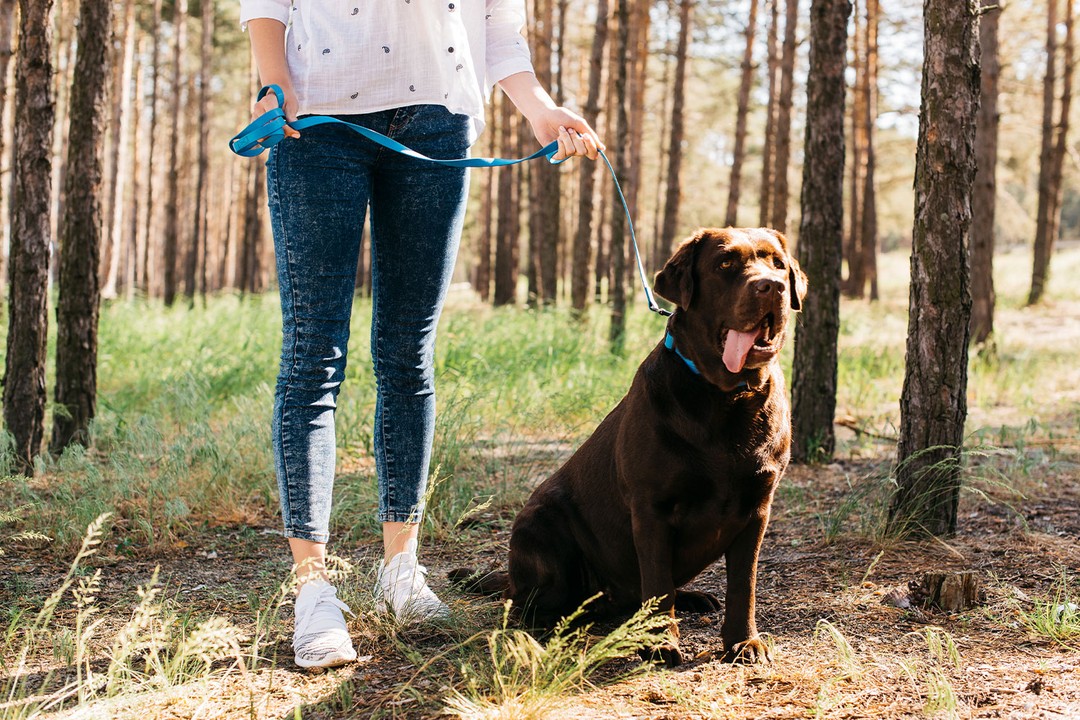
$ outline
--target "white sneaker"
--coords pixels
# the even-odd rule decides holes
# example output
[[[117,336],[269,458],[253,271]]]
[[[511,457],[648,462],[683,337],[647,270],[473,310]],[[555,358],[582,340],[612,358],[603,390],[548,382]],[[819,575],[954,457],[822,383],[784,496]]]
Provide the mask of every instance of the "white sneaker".
[[[383,613],[391,612],[400,621],[422,621],[442,619],[449,616],[449,609],[426,584],[426,568],[418,563],[416,552],[417,544],[415,540],[411,540],[404,551],[396,555],[388,562],[384,561],[380,563],[376,610]]]
[[[295,600],[295,623],[293,643],[295,664],[303,668],[318,667],[333,667],[356,660],[356,653],[347,629],[343,612],[352,614],[348,606],[336,597],[336,588],[325,580],[317,579],[303,583]]]

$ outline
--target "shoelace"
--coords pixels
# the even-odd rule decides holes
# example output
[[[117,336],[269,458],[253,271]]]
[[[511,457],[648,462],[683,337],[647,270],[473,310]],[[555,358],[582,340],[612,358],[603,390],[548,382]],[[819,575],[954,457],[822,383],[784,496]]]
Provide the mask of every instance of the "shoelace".
[[[345,613],[352,615],[352,612],[348,605],[336,597],[336,588],[330,584],[320,589],[319,593],[300,619],[296,622],[297,636],[303,636],[306,632],[309,624],[314,618],[316,612],[322,607],[325,612],[327,605],[336,607]]]

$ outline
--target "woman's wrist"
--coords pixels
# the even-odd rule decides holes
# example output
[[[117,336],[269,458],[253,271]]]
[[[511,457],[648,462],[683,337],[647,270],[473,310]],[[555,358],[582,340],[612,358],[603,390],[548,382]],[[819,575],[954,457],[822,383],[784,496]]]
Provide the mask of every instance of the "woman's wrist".
[[[537,117],[547,112],[557,109],[557,104],[540,84],[533,72],[519,72],[500,80],[498,84],[522,114],[531,122],[535,122]]]

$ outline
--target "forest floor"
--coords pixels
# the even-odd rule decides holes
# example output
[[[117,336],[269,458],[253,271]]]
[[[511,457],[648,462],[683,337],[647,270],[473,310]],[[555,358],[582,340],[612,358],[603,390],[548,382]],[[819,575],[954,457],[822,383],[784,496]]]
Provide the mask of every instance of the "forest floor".
[[[544,698],[533,714],[493,713],[484,717],[659,718],[893,718],[916,717],[1003,718],[1080,718],[1080,636],[1058,643],[1029,629],[1080,595],[1075,573],[1080,566],[1080,485],[1075,480],[1080,459],[1075,441],[1038,443],[1046,438],[1028,437],[1035,453],[990,455],[978,461],[984,468],[1023,477],[1022,482],[1005,485],[974,481],[980,492],[964,493],[958,536],[945,542],[889,542],[865,533],[881,510],[879,468],[871,460],[790,468],[774,505],[773,518],[763,547],[758,584],[758,624],[773,645],[773,664],[735,667],[712,657],[721,646],[718,616],[685,615],[680,624],[684,656],[694,659],[673,670],[651,670],[627,680],[583,686],[581,693]],[[468,685],[462,666],[482,662],[487,632],[498,627],[499,605],[460,596],[446,584],[445,571],[458,566],[499,567],[504,561],[509,519],[492,513],[453,541],[430,543],[423,552],[433,585],[455,606],[455,621],[446,628],[395,628],[374,616],[371,607],[372,547],[336,548],[357,569],[345,582],[344,597],[360,611],[350,625],[361,658],[354,664],[316,675],[292,665],[289,638],[291,607],[285,606],[263,650],[264,661],[252,673],[229,667],[198,682],[93,703],[55,714],[57,718],[422,718],[440,716],[448,690]],[[91,562],[102,569],[99,618],[117,629],[130,618],[138,587],[147,585],[155,569],[171,605],[192,617],[224,617],[249,634],[256,631],[254,609],[267,602],[288,570],[275,520],[268,517],[242,527],[221,527],[191,536],[163,556],[123,559],[104,553]],[[982,606],[962,613],[896,608],[882,601],[887,593],[928,571],[975,570],[985,586]],[[30,558],[0,571],[0,606],[24,603],[48,594],[61,581],[66,568]],[[721,563],[703,573],[691,586],[724,596],[724,572]],[[60,686],[76,669],[51,657],[38,657],[31,670],[58,672],[53,682]],[[629,670],[637,662],[620,661],[600,675]],[[75,610],[60,613],[57,625],[73,625]]]

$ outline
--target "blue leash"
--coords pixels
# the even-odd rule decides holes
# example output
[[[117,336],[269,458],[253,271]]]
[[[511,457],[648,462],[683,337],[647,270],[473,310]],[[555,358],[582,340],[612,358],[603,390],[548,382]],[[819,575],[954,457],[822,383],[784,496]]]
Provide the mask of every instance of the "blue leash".
[[[409,157],[449,167],[462,168],[485,168],[509,166],[545,157],[554,165],[563,162],[551,160],[558,150],[558,142],[552,142],[529,156],[517,159],[485,158],[437,159],[426,156],[376,131],[329,116],[312,115],[287,123],[284,112],[284,94],[278,85],[269,85],[260,90],[256,100],[260,100],[269,92],[273,92],[278,100],[278,107],[259,116],[230,140],[229,147],[235,154],[245,157],[255,157],[285,139],[285,124],[298,131],[324,124],[336,124],[343,125],[383,147]],[[671,316],[670,311],[660,308],[647,281],[629,209],[615,171],[606,155],[601,149],[600,154],[608,169],[625,213],[634,250],[638,272],[650,310],[662,316]]]

